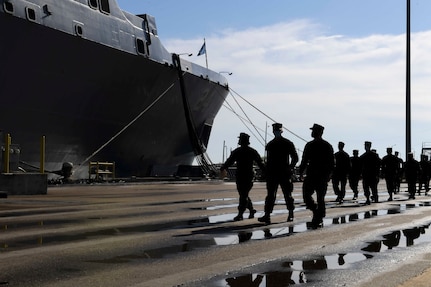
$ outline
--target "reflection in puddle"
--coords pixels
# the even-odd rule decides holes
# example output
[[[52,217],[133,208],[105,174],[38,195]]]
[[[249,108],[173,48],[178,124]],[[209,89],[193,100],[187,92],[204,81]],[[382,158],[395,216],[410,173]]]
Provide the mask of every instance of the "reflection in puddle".
[[[420,243],[431,242],[431,237],[429,230],[431,223],[426,225],[392,232],[383,236],[383,239],[371,242],[365,247],[360,250],[368,253],[356,253],[338,254],[320,257],[310,260],[299,261],[299,260],[284,262],[282,265],[283,268],[287,268],[287,270],[266,271],[233,277],[206,283],[205,286],[257,286],[288,286],[296,284],[307,283],[306,276],[322,270],[336,270],[352,268],[353,263],[354,264],[374,257],[370,253],[384,252],[398,247],[407,247]],[[254,285],[235,285],[245,278],[259,278],[260,277],[259,283]],[[265,270],[264,263],[260,269]]]
[[[305,283],[307,282],[305,276],[303,272],[293,271],[275,271],[264,274],[251,274],[243,275],[236,277],[227,278],[224,282],[217,282],[216,285],[210,285],[214,286],[249,287],[268,286],[266,287],[279,286],[286,286],[298,284]]]
[[[373,258],[371,255],[360,253],[348,253],[346,254],[337,254],[318,257],[314,259],[299,261],[290,261],[284,262],[274,270],[270,271],[264,271],[257,273],[244,274],[210,282],[205,282],[205,286],[211,287],[209,286],[219,287],[223,286],[240,287],[251,286],[255,287],[264,286],[287,286],[299,284],[309,283],[306,276],[320,271],[329,270],[337,270],[351,268],[353,264]]]
[[[242,231],[232,235],[219,236],[215,236],[211,239],[199,240],[186,240],[184,244],[171,246],[145,251],[145,256],[138,256],[138,258],[161,258],[170,255],[174,255],[178,253],[191,251],[197,248],[208,248],[214,246],[221,246],[239,244],[251,240],[267,239],[279,236],[285,236],[292,235],[300,230],[307,231],[306,224],[302,224],[280,228],[265,229],[252,232]],[[362,251],[371,252],[381,252],[398,247],[405,247],[425,242],[431,242],[431,235],[427,233],[429,225],[407,229],[400,231],[395,231],[389,234],[383,236],[383,240],[372,242],[362,249]],[[337,269],[348,268],[350,263],[351,264],[373,256],[365,254],[350,253],[348,254],[340,254],[336,256],[324,256],[325,261],[324,269]],[[308,270],[303,266],[298,268],[298,261],[293,261],[291,267],[296,270]],[[129,255],[125,258],[136,259],[134,255]],[[319,266],[319,264],[311,264],[308,262],[307,266]],[[109,259],[108,262],[115,261],[117,259]],[[293,230],[299,226],[299,230],[295,231]],[[401,239],[405,239],[404,243]]]
[[[287,286],[296,284],[307,283],[306,275],[309,275],[315,271],[344,269],[351,268],[353,264],[364,260],[373,258],[372,255],[365,253],[348,253],[346,254],[340,254],[325,256],[311,260],[286,262],[282,264],[283,268],[287,268],[289,270],[278,270],[270,272],[264,272],[256,274],[249,274],[236,277],[232,277],[207,284],[204,286]],[[362,251],[369,252],[383,252],[398,247],[406,247],[425,242],[431,242],[431,236],[428,231],[431,224],[428,225],[392,232],[383,236],[383,239],[369,243],[366,247],[362,248]],[[250,278],[259,278],[259,282],[253,280],[253,283],[259,283],[254,285],[235,285]]]
[[[8,242],[0,242],[0,252],[37,247],[43,245],[65,243],[94,239],[98,239],[111,236],[118,236],[136,233],[144,233],[148,232],[189,227],[200,227],[209,226],[216,223],[228,222],[232,221],[232,214],[222,214],[215,216],[211,216],[193,220],[168,222],[159,224],[150,224],[138,226],[124,227],[104,229],[96,231],[86,232],[75,234],[51,235],[51,234],[30,238]],[[310,227],[305,223],[297,223],[299,224],[278,227],[276,223],[274,227],[266,226],[260,230],[233,232],[233,228],[226,228],[220,234],[220,230],[214,232],[212,240],[206,242],[206,247],[239,244],[251,240],[258,240],[290,236],[294,234],[310,230]],[[324,226],[329,226],[332,224],[345,224],[351,222],[383,215],[399,213],[408,206],[399,205],[397,208],[385,210],[375,210],[357,213],[334,218],[324,218]],[[51,224],[60,224],[71,223],[71,221],[45,221],[45,222],[34,224],[35,227],[43,228],[44,225]],[[169,247],[158,249],[163,255],[173,251]],[[11,226],[5,225],[2,232],[8,232]],[[181,249],[181,252],[188,251],[189,249]],[[163,249],[171,250],[166,252]],[[286,211],[279,211],[281,213]]]
[[[383,252],[396,248],[413,246],[415,244],[426,243],[431,242],[431,235],[429,229],[430,224],[409,229],[405,229],[401,231],[394,231],[390,233],[383,236],[383,240],[377,240],[369,243],[366,247],[362,248],[363,251],[372,252]]]

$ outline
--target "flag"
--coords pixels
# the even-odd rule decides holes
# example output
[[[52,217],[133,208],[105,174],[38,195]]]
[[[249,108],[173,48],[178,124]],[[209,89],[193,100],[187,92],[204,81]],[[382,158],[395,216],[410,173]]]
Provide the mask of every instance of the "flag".
[[[198,56],[205,54],[206,54],[206,43],[204,42],[197,55]]]

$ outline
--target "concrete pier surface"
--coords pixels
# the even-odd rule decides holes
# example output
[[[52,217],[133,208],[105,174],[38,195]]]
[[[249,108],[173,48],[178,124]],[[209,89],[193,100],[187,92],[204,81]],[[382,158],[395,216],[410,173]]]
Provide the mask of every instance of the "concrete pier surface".
[[[311,286],[430,286],[431,276],[431,197],[422,194],[410,201],[404,188],[390,203],[383,180],[379,186],[379,203],[364,205],[365,199],[360,189],[359,201],[353,201],[350,189],[343,204],[337,204],[331,187],[327,195],[327,213],[323,228],[313,229],[306,224],[311,220],[311,212],[305,209],[302,198],[301,183],[294,183],[295,217],[294,222],[286,222],[287,212],[280,189],[270,226],[257,222],[257,217],[262,216],[266,192],[265,183],[255,183],[250,196],[257,211],[256,218],[248,219],[248,210],[244,215],[244,221],[232,221],[237,212],[238,196],[234,182],[215,181],[123,184],[76,185],[49,187],[47,195],[12,195],[7,198],[0,198],[0,285],[15,286],[286,286],[294,285]]]

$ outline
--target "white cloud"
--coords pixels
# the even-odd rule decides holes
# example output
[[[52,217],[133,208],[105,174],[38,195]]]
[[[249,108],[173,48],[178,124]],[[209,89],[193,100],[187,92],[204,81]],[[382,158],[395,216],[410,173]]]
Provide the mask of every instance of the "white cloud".
[[[358,149],[363,150],[363,141],[370,140],[382,156],[387,146],[394,146],[404,158],[405,154],[405,108],[406,40],[405,35],[372,35],[360,38],[351,38],[338,35],[325,35],[320,26],[315,23],[303,20],[238,31],[228,30],[206,38],[209,66],[216,71],[229,71],[234,73],[228,77],[230,87],[276,121],[280,121],[289,129],[310,141],[309,128],[316,121],[326,127],[324,137],[336,147],[338,140],[346,142],[346,150]],[[429,96],[431,71],[431,30],[419,33],[412,34],[412,148],[418,159],[422,142],[431,142],[431,134],[426,134],[429,130],[431,100]],[[249,132],[237,117],[223,107],[214,124],[208,152],[214,163],[222,160],[223,140],[229,148],[235,148],[238,134],[243,131]],[[180,52],[197,51],[202,43],[202,39],[184,40],[175,40],[163,41],[169,50]],[[265,131],[265,123],[271,125],[271,121],[243,102],[239,100],[255,124]],[[293,140],[298,149],[302,150],[305,142],[286,132],[285,136]],[[263,154],[263,146],[253,137],[250,142]],[[193,61],[205,65],[204,57],[193,57]],[[228,102],[234,105],[232,98],[228,97]],[[270,132],[267,139],[273,138]]]

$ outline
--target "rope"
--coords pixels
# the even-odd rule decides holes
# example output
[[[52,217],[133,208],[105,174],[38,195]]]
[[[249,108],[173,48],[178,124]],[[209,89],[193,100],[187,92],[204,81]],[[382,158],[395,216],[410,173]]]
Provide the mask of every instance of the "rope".
[[[259,142],[262,146],[265,146],[264,139],[259,131],[257,131],[262,141],[257,137],[253,131],[252,131],[247,123],[251,125],[255,128],[255,130],[259,129],[261,132],[265,132],[264,130],[257,126],[247,117],[247,119],[238,114],[226,100],[224,106],[229,110],[236,115],[248,130]],[[237,104],[239,105],[238,101]]]
[[[81,166],[87,162],[104,148],[114,140],[120,135],[128,128],[134,123],[144,114],[158,102],[175,84],[176,83],[173,83],[161,94],[146,108],[141,112],[131,121],[112,137],[105,143],[89,156],[82,162],[78,165]]]
[[[230,87],[230,91],[234,92],[234,93],[247,103],[256,110],[263,115],[269,119],[274,123],[278,121],[276,121],[265,113],[259,109],[247,100],[232,89]],[[296,137],[300,139],[305,142],[307,142],[307,140],[298,135],[292,131],[283,126],[283,129],[287,131]]]

